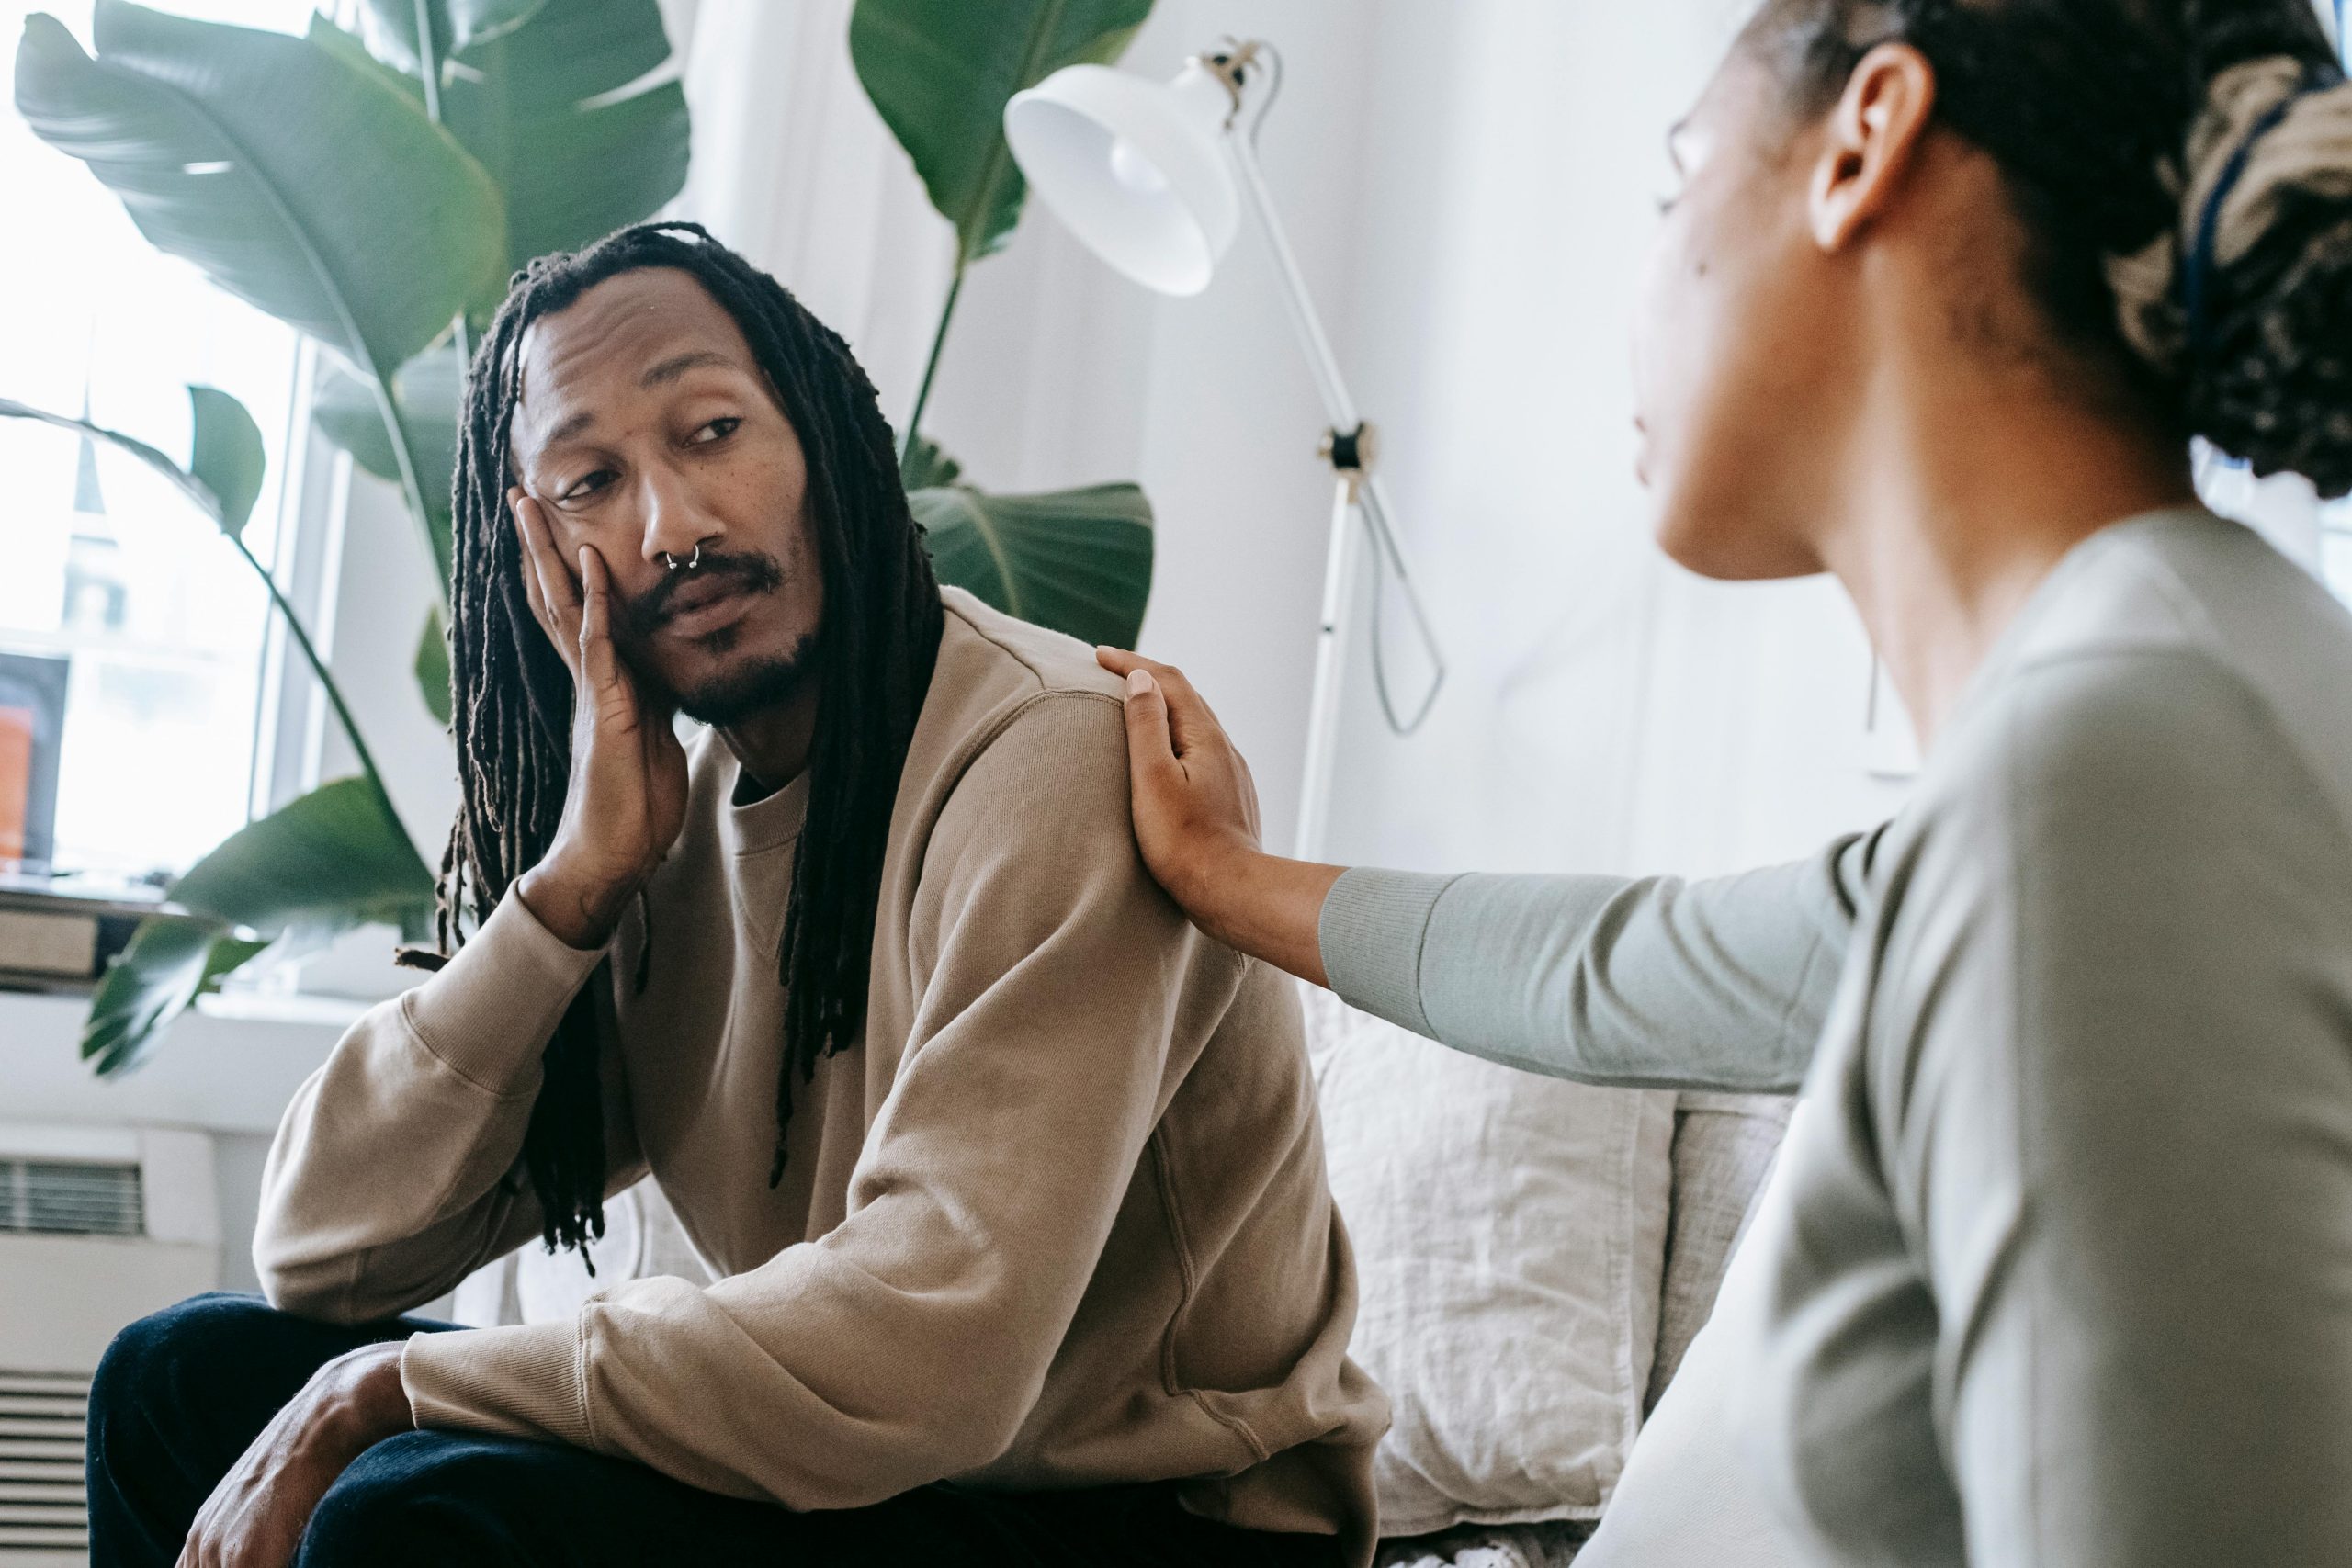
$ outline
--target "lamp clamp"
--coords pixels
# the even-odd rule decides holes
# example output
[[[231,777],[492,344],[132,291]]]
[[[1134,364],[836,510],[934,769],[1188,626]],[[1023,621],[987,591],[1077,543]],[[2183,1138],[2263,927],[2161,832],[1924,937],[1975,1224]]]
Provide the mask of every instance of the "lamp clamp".
[[[1257,68],[1263,45],[1260,40],[1239,40],[1228,35],[1211,50],[1188,61],[1216,79],[1227,89],[1232,104],[1224,126],[1230,130],[1243,107],[1243,96],[1251,72]]]
[[[1327,430],[1318,447],[1318,456],[1326,461],[1342,477],[1358,482],[1371,471],[1378,457],[1379,437],[1377,428],[1368,421],[1360,421],[1351,431],[1342,432],[1336,429]]]

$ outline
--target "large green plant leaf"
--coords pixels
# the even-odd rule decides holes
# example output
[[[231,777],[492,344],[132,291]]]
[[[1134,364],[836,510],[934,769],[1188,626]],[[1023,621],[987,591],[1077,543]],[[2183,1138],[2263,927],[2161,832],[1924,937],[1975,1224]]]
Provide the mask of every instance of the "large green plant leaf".
[[[452,722],[452,673],[446,629],[437,610],[428,612],[412,664],[420,694],[429,713],[445,728]]]
[[[401,416],[398,434],[406,440],[425,510],[425,531],[440,579],[447,582],[452,560],[451,506],[462,372],[454,345],[444,342],[412,359],[393,377],[392,398]],[[312,415],[318,429],[371,475],[397,483],[401,477],[393,434],[381,417],[373,385],[338,367],[322,367],[313,392]]]
[[[689,161],[690,122],[684,89],[675,79],[625,91],[668,62],[672,51],[657,0],[549,0],[520,25],[460,51],[446,65],[441,90],[442,115],[452,132],[492,175],[506,197],[508,272],[548,252],[574,249],[653,214],[683,188]]]
[[[957,482],[910,491],[910,506],[925,529],[935,572],[943,582],[963,587],[1001,611],[1091,643],[1131,648],[1136,639],[1149,592],[1154,552],[1151,510],[1142,491],[1132,484],[1114,484],[1042,494],[996,496]]]
[[[441,56],[467,48],[520,26],[546,6],[549,0],[424,0],[435,55]],[[369,36],[382,53],[403,70],[415,71],[420,61],[417,35],[417,0],[366,0]]]
[[[170,898],[188,914],[144,920],[129,947],[108,967],[85,1021],[82,1052],[105,1074],[134,1064],[160,1031],[203,990],[285,934],[320,938],[366,923],[391,923],[414,935],[424,931],[433,908],[434,880],[372,780],[351,778],[327,784],[236,832],[196,863],[170,890]]]
[[[222,977],[266,948],[266,942],[237,936],[217,922],[195,918],[159,916],[142,921],[123,952],[111,962],[96,992],[81,1034],[81,1054],[100,1075],[112,1075],[138,1065],[162,1028]]]
[[[226,392],[209,387],[195,386],[188,388],[193,407],[193,433],[190,471],[219,501],[220,527],[232,536],[241,536],[263,486],[267,460],[261,431],[241,401]]]
[[[866,92],[912,161],[936,209],[957,227],[960,258],[968,264],[1001,247],[1019,220],[1026,187],[1002,136],[1002,112],[1011,96],[1068,64],[1115,61],[1150,12],[1148,0],[857,0],[849,30],[853,61]]]
[[[918,433],[911,436],[900,462],[900,477],[903,487],[910,491],[956,484],[961,476],[961,465],[930,438]]]
[[[192,866],[168,891],[173,901],[195,912],[273,935],[292,927],[341,929],[379,920],[413,926],[417,909],[431,908],[434,880],[376,784],[361,777],[325,784],[234,833]]]
[[[222,287],[343,352],[366,374],[387,374],[437,336],[459,309],[494,285],[505,256],[503,203],[483,169],[401,92],[309,39],[184,19],[114,0],[96,0],[94,60],[53,17],[29,17],[16,63],[16,106],[38,135],[83,161],[119,195],[144,234],[162,249],[192,261]]]

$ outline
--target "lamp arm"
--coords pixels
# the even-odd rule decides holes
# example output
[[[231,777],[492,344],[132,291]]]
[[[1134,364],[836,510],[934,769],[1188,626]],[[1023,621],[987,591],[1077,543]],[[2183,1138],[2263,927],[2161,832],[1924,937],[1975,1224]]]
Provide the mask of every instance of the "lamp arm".
[[[1251,135],[1229,135],[1225,143],[1240,175],[1240,186],[1273,254],[1283,285],[1282,295],[1333,431],[1342,434],[1358,431],[1363,422],[1344,380],[1266,185]],[[1416,587],[1401,545],[1393,529],[1385,489],[1378,477],[1366,473],[1357,486],[1359,505],[1375,542],[1379,562],[1394,572],[1405,594],[1417,634],[1433,667],[1433,678],[1425,699],[1409,719],[1400,719],[1392,708],[1387,712],[1391,727],[1408,734],[1425,717],[1445,677],[1446,666],[1432,625]],[[1389,704],[1384,678],[1381,694],[1385,709]]]
[[[1332,428],[1342,433],[1352,431],[1362,422],[1346,386],[1264,179],[1253,142],[1249,137],[1228,136],[1225,143],[1241,177],[1241,188],[1267,239],[1282,278],[1283,299]]]

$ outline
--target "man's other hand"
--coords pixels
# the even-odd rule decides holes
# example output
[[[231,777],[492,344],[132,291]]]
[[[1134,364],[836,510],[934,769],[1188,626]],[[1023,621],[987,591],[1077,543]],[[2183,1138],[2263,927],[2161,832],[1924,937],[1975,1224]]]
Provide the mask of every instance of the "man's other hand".
[[[414,1427],[400,1371],[404,1342],[395,1341],[351,1352],[322,1367],[251,1445],[201,1507],[178,1561],[179,1568],[283,1568],[292,1561],[311,1517],[330,1487],[373,1444]]]

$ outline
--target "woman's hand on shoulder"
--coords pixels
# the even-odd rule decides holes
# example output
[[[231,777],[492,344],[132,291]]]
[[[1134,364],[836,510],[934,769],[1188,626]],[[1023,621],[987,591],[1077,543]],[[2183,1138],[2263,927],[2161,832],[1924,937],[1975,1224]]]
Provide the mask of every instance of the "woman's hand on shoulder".
[[[1191,919],[1212,937],[1318,984],[1325,980],[1317,938],[1322,900],[1341,869],[1282,859],[1262,851],[1257,794],[1248,764],[1181,671],[1126,651],[1100,647],[1096,657],[1103,668],[1126,679],[1125,714],[1134,827],[1146,866]]]

